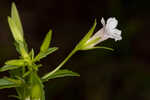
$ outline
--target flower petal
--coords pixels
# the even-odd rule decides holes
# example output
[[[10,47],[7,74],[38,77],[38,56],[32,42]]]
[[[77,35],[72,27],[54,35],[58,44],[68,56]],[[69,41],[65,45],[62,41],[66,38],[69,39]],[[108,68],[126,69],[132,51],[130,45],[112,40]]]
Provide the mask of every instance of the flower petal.
[[[106,28],[110,30],[111,30],[117,27],[118,23],[118,21],[114,18],[109,18],[107,21]]]
[[[111,33],[110,38],[112,38],[116,40],[114,41],[121,40],[122,39],[121,34],[121,30],[116,29],[112,29],[114,30],[111,30],[112,35]]]
[[[120,35],[121,35],[121,30],[119,30],[115,28],[115,29],[112,30],[112,34],[113,33]]]
[[[101,22],[104,27],[105,25],[105,21],[103,17],[102,16]]]

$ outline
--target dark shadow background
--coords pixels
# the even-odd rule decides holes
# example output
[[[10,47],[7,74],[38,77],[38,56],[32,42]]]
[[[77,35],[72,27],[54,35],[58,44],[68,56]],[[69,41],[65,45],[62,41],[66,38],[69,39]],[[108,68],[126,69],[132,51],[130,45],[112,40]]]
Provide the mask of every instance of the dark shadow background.
[[[37,52],[44,37],[50,28],[53,30],[53,39],[51,45],[59,47],[59,51],[56,52],[42,60],[43,67],[40,69],[40,73],[41,77],[45,73],[55,68],[67,55],[79,41],[88,31],[92,25],[96,17],[98,24],[96,30],[96,31],[102,27],[100,21],[103,16],[106,19],[112,16],[117,18],[119,22],[118,28],[122,30],[122,34],[123,40],[118,42],[110,39],[98,45],[103,45],[114,48],[116,51],[101,50],[103,49],[89,51],[79,52],[74,55],[65,65],[63,68],[66,68],[74,71],[80,73],[81,77],[70,77],[58,79],[51,80],[45,84],[46,96],[47,100],[150,100],[150,32],[150,19],[150,0],[0,0],[0,61],[1,67],[4,63],[4,61],[14,58],[17,58],[17,54],[13,45],[13,40],[7,21],[7,16],[10,15],[10,9],[12,1],[15,1],[16,5],[19,10],[21,19],[23,23],[25,37],[28,43],[30,48],[33,47]],[[15,94],[15,90],[11,89],[4,89],[0,91],[0,100],[14,100],[16,99],[6,97],[8,96],[6,95]],[[0,77],[9,74],[6,72],[4,73],[0,73]]]

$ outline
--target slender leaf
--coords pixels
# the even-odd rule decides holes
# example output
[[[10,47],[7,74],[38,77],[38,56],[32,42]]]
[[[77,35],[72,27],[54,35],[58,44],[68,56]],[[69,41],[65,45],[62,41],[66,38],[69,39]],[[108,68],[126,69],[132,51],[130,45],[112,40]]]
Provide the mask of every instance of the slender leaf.
[[[7,88],[17,87],[19,85],[17,84],[16,83],[9,80],[5,78],[1,79],[0,80],[0,89]]]
[[[20,54],[21,54],[19,45],[15,40],[14,45],[16,47],[16,51]]]
[[[11,13],[11,17],[12,19],[15,23],[17,28],[20,32],[23,37],[23,30],[21,22],[18,11],[16,7],[15,3],[12,3]]]
[[[6,66],[7,65],[20,66],[25,66],[25,61],[22,59],[13,59],[15,60],[10,60],[5,62]]]
[[[95,46],[97,47],[93,47],[90,49],[88,50],[97,49],[104,49],[114,51],[114,49],[108,47],[100,46]]]
[[[19,47],[19,51],[20,51],[22,57],[25,58],[29,58],[28,51],[28,49],[26,43],[19,41],[18,43]]]
[[[45,38],[40,48],[40,51],[45,51],[49,48],[51,40],[52,34],[52,30],[49,30],[49,31],[45,37]]]
[[[17,66],[11,65],[4,65],[4,66],[0,68],[0,72],[1,72],[9,70],[13,70],[21,67]]]
[[[58,49],[57,47],[51,47],[53,48],[49,48],[47,51],[43,52],[42,51],[36,56],[34,61],[38,61],[43,58],[52,53]]]
[[[27,71],[27,72],[23,74],[23,78],[27,76],[31,73],[31,71]]]
[[[42,78],[43,81],[48,81],[50,79],[58,78],[70,76],[80,76],[78,73],[70,71],[71,70],[61,69],[63,70],[59,70],[57,71],[53,74],[45,78]]]
[[[34,59],[34,49],[32,48],[33,49],[29,52],[29,56],[33,59]]]
[[[8,21],[11,31],[16,42],[20,41],[23,42],[23,40],[24,42],[23,37],[20,31],[16,25],[16,23],[11,19],[13,18],[8,17]]]
[[[21,55],[22,55],[23,58],[25,58],[29,57],[27,52],[28,52],[27,44],[24,42],[18,41],[17,43],[15,40],[14,44],[18,53]]]

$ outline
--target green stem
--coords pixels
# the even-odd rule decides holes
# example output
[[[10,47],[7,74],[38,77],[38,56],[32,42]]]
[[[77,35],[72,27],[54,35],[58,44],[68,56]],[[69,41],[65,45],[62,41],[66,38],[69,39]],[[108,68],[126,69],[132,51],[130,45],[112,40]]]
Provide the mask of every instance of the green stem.
[[[42,79],[45,79],[56,72],[57,71],[67,62],[72,55],[76,53],[77,49],[75,47],[70,54],[69,52],[69,55],[57,66],[54,70],[47,74],[42,77]]]

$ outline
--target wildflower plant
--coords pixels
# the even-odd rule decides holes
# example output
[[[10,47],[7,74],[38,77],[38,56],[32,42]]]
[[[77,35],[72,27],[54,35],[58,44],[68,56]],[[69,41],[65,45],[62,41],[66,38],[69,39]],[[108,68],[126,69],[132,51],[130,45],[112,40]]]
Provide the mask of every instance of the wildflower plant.
[[[50,47],[52,36],[52,30],[49,30],[41,46],[38,54],[35,54],[33,48],[30,50],[27,45],[26,41],[24,38],[24,34],[20,18],[19,17],[18,11],[15,5],[15,3],[12,3],[11,12],[11,16],[8,17],[8,22],[14,39],[14,43],[17,51],[20,55],[18,59],[14,59],[6,61],[4,66],[0,67],[0,72],[8,71],[10,75],[9,77],[4,76],[6,77],[0,79],[0,89],[9,88],[15,88],[17,93],[17,96],[12,96],[17,98],[20,100],[45,100],[44,86],[43,83],[46,82],[51,79],[69,76],[80,76],[79,74],[66,69],[61,69],[62,66],[68,61],[70,57],[78,51],[81,50],[89,50],[93,49],[100,48],[111,50],[113,50],[111,48],[100,46],[95,46],[98,44],[103,41],[109,39],[107,38],[115,39],[115,41],[120,40],[122,39],[121,35],[121,31],[116,28],[118,21],[114,18],[109,18],[106,23],[106,25],[104,19],[102,18],[101,22],[103,26],[100,30],[93,35],[95,27],[96,27],[96,19],[93,26],[90,30],[83,38],[75,47],[69,55],[53,70],[45,74],[44,76],[40,77],[38,74],[39,68],[43,65],[39,64],[40,60],[59,49],[56,47]]]

